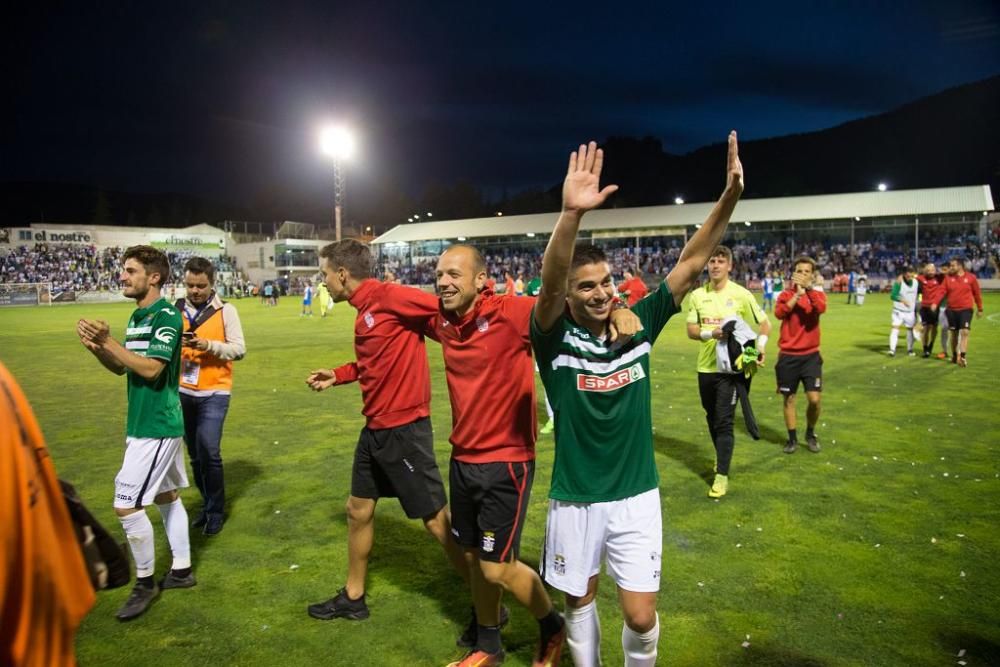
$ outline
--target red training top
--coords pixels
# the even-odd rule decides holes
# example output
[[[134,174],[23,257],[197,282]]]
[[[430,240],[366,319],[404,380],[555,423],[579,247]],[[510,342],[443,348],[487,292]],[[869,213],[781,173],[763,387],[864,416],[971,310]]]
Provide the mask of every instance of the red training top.
[[[942,296],[946,297],[948,309],[956,311],[972,309],[974,300],[979,311],[983,312],[983,306],[980,288],[978,281],[974,274],[967,272],[960,275],[946,275],[944,282]],[[942,299],[938,298],[935,305]]]
[[[819,351],[820,339],[819,318],[826,310],[826,296],[823,291],[812,289],[806,290],[793,307],[789,307],[788,302],[797,294],[794,284],[791,288],[783,290],[778,296],[774,309],[775,316],[782,321],[779,338],[779,353],[789,355],[804,355]]]
[[[919,293],[921,294],[922,306],[927,307],[939,303],[944,295],[944,276],[941,274],[936,274],[928,278],[925,274],[921,274],[916,277],[919,284]]]
[[[531,297],[509,298],[497,296],[491,291],[484,291],[471,311],[461,318],[448,313],[439,315],[429,325],[427,334],[442,344],[453,417],[452,434],[453,458],[466,463],[521,462],[535,459],[536,419],[534,371],[529,333],[530,317],[536,299]]]
[[[425,323],[438,312],[438,298],[415,288],[366,278],[348,301],[358,310],[355,325],[355,345],[356,361],[334,369],[337,384],[360,381],[364,405],[361,412],[366,416],[368,429],[384,429],[405,425],[430,414],[430,390],[429,371],[424,338]]]
[[[619,292],[628,291],[627,300],[628,306],[631,307],[647,295],[649,291],[644,282],[641,278],[636,276],[622,283],[619,287]]]

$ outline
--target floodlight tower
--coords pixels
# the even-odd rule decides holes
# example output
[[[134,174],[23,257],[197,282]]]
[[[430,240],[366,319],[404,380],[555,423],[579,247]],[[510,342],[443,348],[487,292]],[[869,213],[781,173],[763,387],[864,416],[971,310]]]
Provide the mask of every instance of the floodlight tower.
[[[322,151],[333,159],[334,173],[334,206],[335,240],[340,241],[342,237],[342,215],[345,193],[345,173],[344,162],[353,155],[355,144],[353,135],[345,126],[327,127],[320,134],[320,147]]]

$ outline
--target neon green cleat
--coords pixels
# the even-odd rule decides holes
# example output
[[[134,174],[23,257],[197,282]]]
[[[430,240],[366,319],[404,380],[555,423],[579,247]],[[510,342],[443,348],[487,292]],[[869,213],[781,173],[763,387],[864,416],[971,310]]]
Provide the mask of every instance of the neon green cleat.
[[[553,433],[554,429],[554,420],[550,420],[540,429],[539,433],[542,435],[547,435]]]
[[[719,498],[727,494],[728,486],[728,477],[729,476],[717,473],[712,486],[707,495],[712,498]]]

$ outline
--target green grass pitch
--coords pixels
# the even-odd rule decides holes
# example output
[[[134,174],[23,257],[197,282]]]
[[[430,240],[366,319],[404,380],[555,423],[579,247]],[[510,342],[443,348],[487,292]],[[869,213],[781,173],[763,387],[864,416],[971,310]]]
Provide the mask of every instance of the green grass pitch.
[[[1000,294],[986,295],[986,317],[973,322],[968,369],[933,359],[887,357],[890,303],[885,295],[870,295],[864,307],[848,306],[844,295],[833,295],[822,323],[825,370],[820,453],[781,454],[785,433],[773,378],[777,335],[772,335],[768,367],[755,379],[752,398],[764,439],[753,443],[739,424],[729,495],[717,502],[706,497],[714,457],[696,390],[696,343],[685,338],[683,317],[675,316],[653,350],[655,444],[665,522],[659,665],[1000,665],[1000,580],[995,569],[1000,553],[1000,435]],[[313,395],[303,383],[309,370],[353,359],[351,335],[354,310],[341,303],[327,319],[300,319],[298,299],[287,298],[274,310],[249,299],[238,301],[250,351],[236,367],[234,396],[223,441],[230,514],[225,531],[214,539],[192,532],[197,588],[166,591],[143,618],[123,625],[112,617],[129,590],[103,592],[77,637],[81,665],[442,665],[462,655],[453,642],[467,620],[470,599],[428,534],[390,499],[379,504],[368,588],[372,618],[363,622],[312,620],[304,608],[335,593],[347,572],[345,510],[355,438],[363,423],[356,384]],[[121,535],[111,507],[113,479],[122,458],[125,381],[105,371],[75,339],[77,317],[102,317],[121,335],[130,304],[0,309],[0,356],[19,379],[36,410],[60,475],[73,482],[104,523]],[[536,480],[522,542],[522,558],[538,565],[553,451],[551,435],[539,439]],[[439,348],[428,342],[433,384],[433,418],[439,462],[446,472],[450,414]],[[508,599],[513,619],[504,634],[509,666],[529,665],[538,630],[525,611]],[[621,664],[620,621],[612,581],[603,578],[599,596],[605,665]],[[150,512],[157,531],[157,574],[169,567],[169,550],[155,509]],[[189,511],[197,510],[196,491],[184,494]],[[804,431],[804,397],[800,397],[800,433]]]

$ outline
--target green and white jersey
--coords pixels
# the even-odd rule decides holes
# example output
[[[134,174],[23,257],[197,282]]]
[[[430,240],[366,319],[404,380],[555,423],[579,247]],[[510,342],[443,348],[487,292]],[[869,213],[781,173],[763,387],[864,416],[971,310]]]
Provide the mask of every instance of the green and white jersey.
[[[155,380],[149,381],[131,370],[127,371],[127,392],[128,408],[126,436],[138,438],[162,438],[183,436],[184,430],[178,388],[179,382],[181,338],[183,324],[181,312],[162,298],[145,308],[136,309],[130,318],[126,332],[125,348],[134,353],[166,362],[166,366]]]
[[[649,359],[651,347],[670,317],[679,311],[666,282],[631,309],[642,322],[643,330],[625,344],[613,343],[596,337],[565,314],[548,333],[539,331],[532,316],[531,338],[543,384],[554,412],[555,426],[555,458],[549,497],[561,501],[590,503],[611,501],[633,496],[657,487],[659,481],[653,453]]]
[[[914,312],[917,302],[917,298],[919,283],[915,278],[908,283],[900,277],[893,284],[892,291],[890,296],[893,306],[893,310],[905,313]],[[904,305],[903,300],[907,301],[909,305]]]

